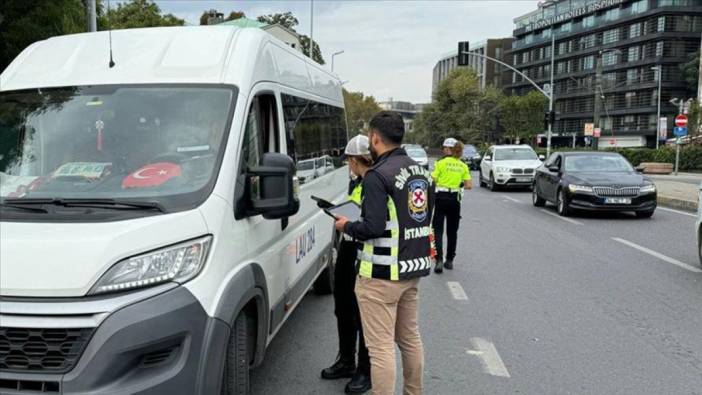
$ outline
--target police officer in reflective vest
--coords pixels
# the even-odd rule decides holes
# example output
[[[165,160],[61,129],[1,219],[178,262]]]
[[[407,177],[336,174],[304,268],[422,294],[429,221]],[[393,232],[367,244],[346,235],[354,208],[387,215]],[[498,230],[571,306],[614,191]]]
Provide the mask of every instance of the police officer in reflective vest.
[[[345,393],[365,393],[371,388],[370,365],[369,353],[364,340],[359,309],[354,290],[357,276],[355,266],[358,252],[363,245],[347,234],[343,234],[338,253],[338,257],[334,275],[334,293],[335,311],[339,340],[339,349],[338,360],[331,366],[321,371],[321,376],[325,379],[335,379],[347,377],[351,377],[345,388]],[[367,135],[358,135],[351,139],[346,146],[345,153],[347,157],[351,174],[348,199],[361,205],[362,196],[362,183],[363,177],[372,164]],[[356,364],[356,345],[358,341],[358,364]]]
[[[436,197],[433,225],[436,250],[436,262],[435,273],[441,273],[444,267],[449,270],[453,269],[453,262],[456,254],[457,234],[460,220],[461,200],[464,189],[472,189],[472,182],[470,172],[467,165],[461,161],[463,149],[463,144],[454,138],[446,138],[443,144],[444,157],[436,162],[432,175],[435,183]],[[443,260],[443,242],[444,220],[446,224],[447,244],[446,261]]]
[[[433,198],[433,185],[429,172],[412,160],[400,146],[404,135],[404,121],[398,113],[383,110],[371,119],[369,131],[370,151],[374,158],[374,164],[365,175],[363,185],[362,219],[350,223],[347,218],[339,217],[335,228],[363,242],[358,258],[358,276],[355,289],[361,313],[364,336],[371,360],[372,393],[376,395],[394,395],[395,374],[395,342],[402,354],[404,385],[403,393],[407,395],[422,394],[423,348],[417,324],[418,284],[420,278],[429,274],[432,260],[430,239]]]

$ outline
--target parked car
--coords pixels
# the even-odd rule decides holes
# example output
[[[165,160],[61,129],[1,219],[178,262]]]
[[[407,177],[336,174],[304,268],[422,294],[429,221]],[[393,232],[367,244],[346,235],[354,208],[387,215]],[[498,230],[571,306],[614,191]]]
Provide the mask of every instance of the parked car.
[[[698,248],[698,253],[699,257],[700,265],[702,265],[702,185],[701,183],[699,189],[698,210],[698,215],[696,225],[697,232]]]
[[[470,144],[464,146],[462,158],[463,162],[467,164],[471,170],[477,170],[480,166],[481,156],[475,146]]]
[[[425,150],[420,146],[414,145],[410,145],[405,146],[405,150],[408,156],[414,160],[421,166],[428,170],[429,164],[428,156]]]
[[[647,218],[652,216],[656,208],[657,193],[655,184],[647,177],[638,173],[624,157],[617,153],[595,152],[562,152],[553,154],[536,173],[532,194],[533,205],[541,207],[548,202],[556,204],[558,213],[563,216],[569,215],[573,210],[608,211],[634,211],[639,218]]]
[[[534,177],[535,169],[542,165],[541,161],[534,150],[529,145],[497,145],[490,147],[481,161],[480,168],[479,183],[481,187],[489,187],[493,192],[501,187],[531,187]]]
[[[347,137],[343,96],[339,79],[298,51],[260,29],[204,26],[114,30],[116,67],[108,66],[106,31],[60,36],[30,44],[0,75],[0,158],[0,393],[123,394],[249,394],[249,371],[261,363],[266,349],[309,289],[331,294],[338,236],[331,218],[318,208],[311,195],[333,199],[345,193],[349,174],[340,161],[322,157],[318,181],[299,186],[296,179],[306,163],[295,164],[295,158],[310,159],[311,152],[343,153]]]

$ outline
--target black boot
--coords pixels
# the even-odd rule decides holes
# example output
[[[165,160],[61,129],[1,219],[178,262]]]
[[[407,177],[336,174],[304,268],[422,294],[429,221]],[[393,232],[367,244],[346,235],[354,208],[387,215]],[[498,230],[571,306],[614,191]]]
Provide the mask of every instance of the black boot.
[[[346,384],[345,389],[345,393],[352,393],[359,394],[364,393],[368,391],[372,388],[370,375],[368,373],[358,370],[353,376],[350,382]]]
[[[322,370],[321,374],[321,378],[330,380],[342,378],[349,378],[353,376],[356,370],[355,362],[353,360],[349,360],[339,359],[331,366],[327,368]]]
[[[453,268],[453,258],[448,258],[444,263],[444,267],[448,270],[452,270]]]
[[[434,271],[435,273],[439,274],[443,272],[443,268],[444,262],[443,264],[443,259],[437,258],[436,261],[436,265]]]

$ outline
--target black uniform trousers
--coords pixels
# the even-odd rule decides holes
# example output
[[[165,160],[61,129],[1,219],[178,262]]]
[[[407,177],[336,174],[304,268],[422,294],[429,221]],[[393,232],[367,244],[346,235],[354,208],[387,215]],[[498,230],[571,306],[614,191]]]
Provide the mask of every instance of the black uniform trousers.
[[[460,204],[458,193],[452,192],[436,192],[433,222],[434,234],[436,250],[436,261],[443,260],[443,243],[444,221],[446,222],[447,246],[446,259],[454,259],[456,254],[457,236],[457,232],[459,227],[461,202]]]
[[[336,314],[339,340],[339,347],[340,359],[348,361],[355,361],[356,351],[356,345],[358,342],[358,371],[370,374],[370,360],[363,336],[360,313],[354,289],[357,276],[356,267],[356,259],[360,243],[346,240],[341,241],[335,270],[334,285],[335,316]]]

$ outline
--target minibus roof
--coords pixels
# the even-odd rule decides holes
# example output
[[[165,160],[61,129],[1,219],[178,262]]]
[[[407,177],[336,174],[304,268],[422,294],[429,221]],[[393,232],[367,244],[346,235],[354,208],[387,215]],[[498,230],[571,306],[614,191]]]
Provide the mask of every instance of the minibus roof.
[[[4,91],[37,88],[95,85],[132,84],[217,84],[236,85],[242,93],[247,93],[256,82],[267,81],[278,83],[339,104],[343,103],[338,79],[311,60],[261,29],[229,26],[187,26],[113,30],[111,39],[114,67],[109,67],[110,55],[110,37],[107,31],[53,37],[33,44],[24,50],[6,69],[0,76],[0,90]]]

